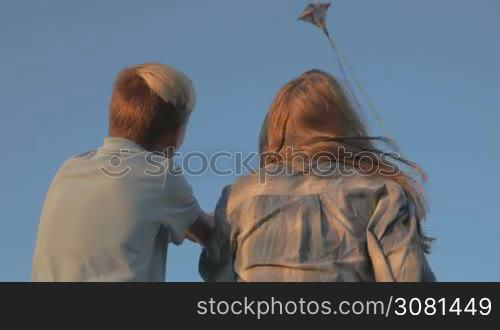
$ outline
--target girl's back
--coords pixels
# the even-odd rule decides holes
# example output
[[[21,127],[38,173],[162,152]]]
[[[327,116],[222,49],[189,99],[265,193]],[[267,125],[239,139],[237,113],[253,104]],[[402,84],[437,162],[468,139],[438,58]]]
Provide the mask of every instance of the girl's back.
[[[210,245],[202,257],[201,272],[206,280],[313,282],[326,281],[432,281],[434,277],[426,261],[423,242],[414,210],[403,189],[391,180],[354,174],[347,175],[338,173],[326,176],[312,174],[304,175],[281,175],[269,176],[263,169],[260,174],[241,178],[232,186],[225,189],[216,210],[216,231]]]
[[[279,281],[425,281],[434,279],[424,255],[428,250],[428,240],[420,230],[421,222],[425,217],[427,209],[422,187],[412,176],[402,171],[399,165],[404,164],[419,170],[417,165],[395,154],[382,151],[376,142],[391,143],[389,138],[368,136],[368,130],[340,84],[334,77],[322,71],[312,70],[289,82],[280,89],[262,125],[259,144],[261,170],[257,174],[239,179],[232,187],[225,190],[217,208],[215,230],[208,248],[202,258],[201,271],[206,280]]]

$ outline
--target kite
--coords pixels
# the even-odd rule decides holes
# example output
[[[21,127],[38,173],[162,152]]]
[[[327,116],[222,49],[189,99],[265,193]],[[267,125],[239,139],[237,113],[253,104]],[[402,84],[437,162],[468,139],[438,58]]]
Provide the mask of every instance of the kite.
[[[299,19],[312,24],[318,27],[326,35],[335,54],[341,73],[346,84],[348,89],[349,94],[358,107],[361,107],[361,105],[357,98],[354,90],[351,86],[342,61],[338,48],[334,39],[330,34],[326,24],[326,19],[328,11],[331,5],[330,3],[325,3],[317,2],[313,4],[309,4],[303,12],[299,17]]]
[[[361,104],[357,98],[354,88],[351,87],[349,76],[348,76],[344,67],[348,68],[351,76],[355,82],[358,88],[364,95],[368,104],[368,105],[375,115],[377,120],[383,129],[385,129],[382,119],[380,115],[360,81],[354,73],[354,71],[347,60],[338,47],[334,38],[330,33],[327,26],[326,21],[327,13],[332,3],[323,3],[319,2],[309,4],[299,17],[300,20],[310,23],[321,29],[328,39],[337,59],[338,65],[351,97],[358,107],[361,108]]]
[[[326,20],[327,12],[331,5],[331,3],[320,3],[318,2],[314,4],[309,4],[301,15],[300,14],[299,20],[303,20],[307,22],[311,23],[322,29],[328,36],[329,34],[326,24]]]
[[[335,55],[339,68],[344,80],[349,94],[357,107],[361,110],[362,106],[357,97],[355,89],[351,85],[350,80],[345,68],[347,68],[359,91],[361,91],[366,101],[366,103],[375,116],[380,126],[385,133],[387,137],[361,137],[366,139],[382,141],[392,146],[397,151],[400,149],[385,127],[381,116],[359,79],[357,77],[352,67],[347,60],[347,59],[340,50],[333,36],[329,31],[326,23],[327,13],[332,3],[323,3],[318,1],[308,5],[298,19],[312,24],[319,28],[327,37]],[[398,155],[381,152],[381,155],[396,159],[416,170],[425,181],[427,176],[417,164],[405,159]],[[344,137],[342,139],[347,140],[354,138]]]

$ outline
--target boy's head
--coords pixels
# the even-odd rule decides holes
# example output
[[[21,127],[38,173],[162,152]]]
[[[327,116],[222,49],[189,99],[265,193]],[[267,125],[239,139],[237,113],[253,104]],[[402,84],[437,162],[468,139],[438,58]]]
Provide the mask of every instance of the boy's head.
[[[163,151],[170,147],[176,148],[182,143],[185,127],[195,104],[195,94],[193,86],[189,78],[182,73],[171,67],[157,63],[148,63],[124,69],[118,76],[115,83],[109,113],[109,136],[114,137],[119,137],[131,140],[151,151]]]

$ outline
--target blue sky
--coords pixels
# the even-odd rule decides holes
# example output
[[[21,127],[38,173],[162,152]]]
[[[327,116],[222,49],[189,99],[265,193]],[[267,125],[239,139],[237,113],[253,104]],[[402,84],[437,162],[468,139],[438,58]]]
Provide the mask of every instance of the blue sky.
[[[0,201],[0,281],[30,281],[31,263],[40,212],[48,185],[59,166],[70,156],[99,146],[107,132],[107,111],[113,80],[120,69],[126,65],[157,61],[176,66],[192,77],[198,93],[198,101],[182,151],[200,151],[210,154],[220,150],[249,152],[256,151],[258,130],[275,93],[286,81],[313,67],[338,73],[329,45],[318,30],[296,20],[308,0],[252,0],[42,1],[11,0],[0,3],[0,146],[2,151]],[[333,4],[328,21],[332,31],[383,115],[386,125],[399,142],[408,157],[420,163],[428,172],[430,180],[427,186],[431,203],[431,213],[426,223],[428,233],[438,238],[429,261],[441,281],[500,281],[499,153],[500,89],[500,42],[500,0],[336,0]],[[166,278],[171,281],[196,281],[199,247],[189,243],[179,247],[171,247]],[[221,189],[234,178],[206,175],[188,177],[204,209],[213,210]]]

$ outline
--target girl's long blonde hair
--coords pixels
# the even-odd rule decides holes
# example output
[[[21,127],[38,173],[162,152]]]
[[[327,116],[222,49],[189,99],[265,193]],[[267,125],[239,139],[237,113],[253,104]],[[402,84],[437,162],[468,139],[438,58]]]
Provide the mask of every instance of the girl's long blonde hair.
[[[406,172],[400,170],[399,166],[390,166],[382,159],[389,159],[396,164],[402,163],[412,167],[421,173],[425,182],[425,175],[416,164],[394,154],[384,152],[377,148],[376,142],[391,142],[388,138],[368,136],[367,128],[347,97],[341,85],[334,77],[327,73],[319,70],[311,70],[294,79],[280,89],[264,121],[260,135],[260,163],[261,168],[279,159],[288,160],[289,153],[285,152],[287,148],[307,154],[310,158],[319,153],[337,155],[334,160],[361,170],[376,168],[370,175],[385,177],[396,182],[403,188],[416,210],[416,214],[419,220],[425,219],[427,209],[427,205],[423,188],[421,184]],[[363,152],[363,158],[341,156],[347,154],[355,155]],[[262,156],[271,154],[281,155],[278,157],[272,157]],[[428,248],[428,241],[424,235],[425,247]],[[366,155],[372,155],[369,160]],[[339,153],[340,148],[343,152]]]

